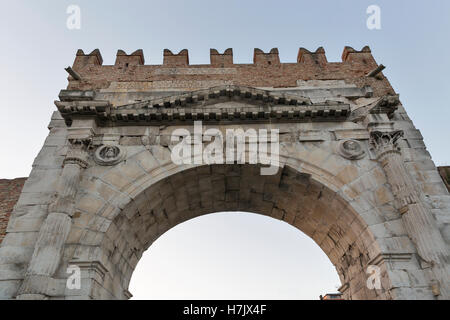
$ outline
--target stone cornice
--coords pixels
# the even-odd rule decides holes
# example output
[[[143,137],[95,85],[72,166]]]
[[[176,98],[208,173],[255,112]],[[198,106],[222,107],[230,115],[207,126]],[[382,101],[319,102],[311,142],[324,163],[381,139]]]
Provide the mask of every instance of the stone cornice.
[[[112,107],[108,101],[54,101],[59,111],[69,125],[74,118],[95,118],[100,126],[111,122],[117,125],[141,125],[167,123],[188,122],[198,120],[210,122],[226,121],[241,122],[259,122],[278,121],[282,122],[297,121],[337,121],[346,119],[350,112],[350,106],[344,103],[332,101],[328,101],[318,104],[313,104],[310,99],[299,96],[248,87],[227,85],[175,95],[168,97],[150,100],[116,107]],[[218,107],[213,105],[227,102],[235,102],[241,104],[228,107]]]
[[[352,121],[356,121],[364,119],[368,114],[386,114],[391,119],[395,112],[398,108],[399,103],[400,105],[399,95],[387,95],[380,98],[374,102],[366,106],[357,109],[353,111],[350,120]]]
[[[411,260],[413,252],[390,253],[388,252],[386,253],[381,253],[376,256],[368,262],[368,265],[381,265],[382,263],[391,262],[398,262],[407,261]]]

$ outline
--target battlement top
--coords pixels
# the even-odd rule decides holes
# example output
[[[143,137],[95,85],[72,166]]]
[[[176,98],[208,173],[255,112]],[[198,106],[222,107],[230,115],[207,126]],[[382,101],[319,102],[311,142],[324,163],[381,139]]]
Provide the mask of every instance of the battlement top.
[[[106,89],[113,91],[154,90],[158,89],[169,90],[194,90],[222,85],[239,85],[262,88],[288,88],[298,86],[299,82],[311,80],[344,80],[359,87],[371,86],[376,94],[394,93],[393,89],[381,72],[376,72],[377,77],[367,75],[380,68],[372,55],[370,48],[366,46],[359,51],[347,46],[343,50],[341,62],[328,62],[324,48],[320,47],[314,51],[310,51],[304,48],[299,49],[296,62],[285,63],[280,61],[278,48],[273,48],[267,53],[255,47],[253,55],[253,63],[247,64],[236,64],[233,60],[233,51],[230,47],[222,53],[215,49],[210,49],[210,64],[189,64],[189,53],[186,48],[175,54],[170,49],[164,49],[162,65],[145,64],[144,54],[142,48],[129,54],[122,50],[118,50],[114,65],[103,65],[103,58],[98,48],[87,54],[82,49],[78,50],[72,67],[66,69],[70,73],[67,89],[72,90],[95,90]]]
[[[163,49],[163,66],[177,67],[178,66],[199,66],[189,64],[189,53],[187,49],[183,49],[177,53],[173,53],[170,49]],[[297,59],[297,63],[312,64],[328,64],[325,52],[324,47],[320,47],[313,52],[303,48],[299,48]],[[358,51],[346,45],[342,54],[342,62],[356,62],[365,60],[365,63],[369,64],[375,62],[371,54],[371,49],[367,46]],[[98,48],[87,54],[80,48],[76,54],[76,58],[73,67],[79,69],[89,65],[103,65],[103,58]],[[277,48],[273,48],[267,53],[258,48],[254,48],[253,64],[265,66],[281,64],[279,57],[279,52]],[[128,55],[124,50],[118,49],[114,66],[127,64],[127,66],[136,65],[144,65],[145,61],[144,57],[143,50],[139,49]],[[233,52],[232,48],[228,48],[221,54],[217,49],[210,49],[210,65],[216,67],[223,67],[226,65],[249,65],[247,64],[234,64],[233,59]],[[208,64],[199,64],[205,66]]]

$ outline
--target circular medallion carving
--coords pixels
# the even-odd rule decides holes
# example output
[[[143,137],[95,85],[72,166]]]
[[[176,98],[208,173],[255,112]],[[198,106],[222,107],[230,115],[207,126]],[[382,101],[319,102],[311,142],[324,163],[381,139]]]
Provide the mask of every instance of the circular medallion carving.
[[[362,145],[359,141],[351,139],[346,139],[348,140],[343,140],[339,141],[338,148],[338,153],[343,157],[347,159],[353,160],[360,159],[364,157],[366,152],[364,150]]]
[[[125,151],[121,148],[118,146],[108,145],[104,145],[99,147],[98,147],[94,155],[94,159],[97,164],[104,165],[114,165],[122,161],[125,157]]]

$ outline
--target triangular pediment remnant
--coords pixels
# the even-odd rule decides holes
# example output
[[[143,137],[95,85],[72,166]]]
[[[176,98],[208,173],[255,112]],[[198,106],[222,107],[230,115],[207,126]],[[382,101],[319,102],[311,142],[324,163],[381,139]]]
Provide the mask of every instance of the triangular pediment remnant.
[[[257,121],[262,122],[282,120],[286,121],[300,121],[323,120],[330,121],[343,119],[347,117],[350,111],[350,105],[337,101],[328,101],[318,104],[312,103],[310,99],[296,95],[248,87],[232,85],[225,85],[203,89],[145,101],[113,107],[106,101],[56,101],[55,103],[67,123],[71,122],[73,118],[80,116],[85,117],[89,115],[95,117],[100,125],[110,122],[118,123],[122,125],[144,125],[150,123],[165,123],[193,121],[199,120],[208,121],[229,121],[240,122]]]
[[[196,105],[210,105],[226,101],[241,101],[247,104],[288,105],[307,105],[311,104],[311,99],[292,94],[278,93],[267,90],[235,85],[224,85],[219,86],[182,93],[162,98],[153,99],[136,103],[119,106],[116,109],[143,108],[155,108],[166,107],[166,108],[183,106],[181,107]]]

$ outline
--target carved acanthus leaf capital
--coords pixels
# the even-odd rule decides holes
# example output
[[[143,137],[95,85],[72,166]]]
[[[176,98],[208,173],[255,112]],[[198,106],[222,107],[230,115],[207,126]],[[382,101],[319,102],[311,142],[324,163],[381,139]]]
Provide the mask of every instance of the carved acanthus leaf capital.
[[[387,132],[377,131],[372,131],[370,134],[370,143],[375,151],[378,159],[383,156],[389,153],[396,153],[400,154],[400,150],[397,144],[398,139],[403,138],[403,130],[395,130]]]
[[[83,169],[88,167],[88,151],[92,146],[92,138],[87,137],[85,138],[69,138],[70,146],[68,152],[64,161],[64,165],[70,163],[79,165]]]

